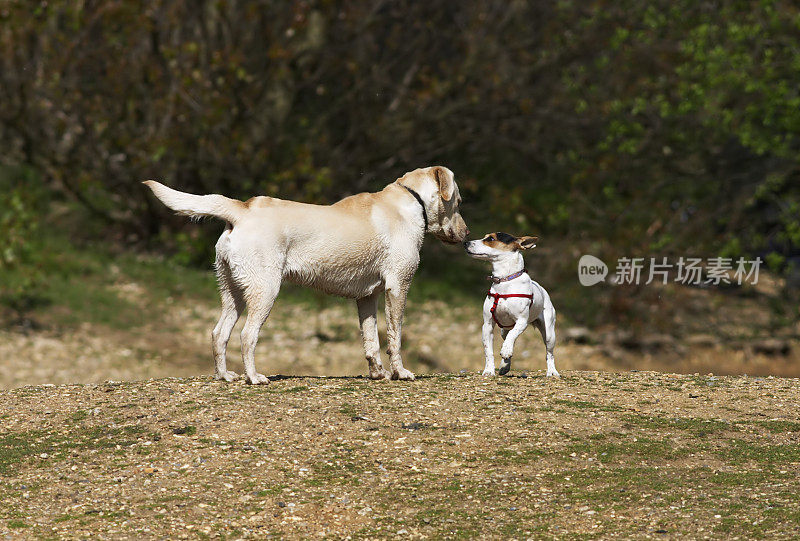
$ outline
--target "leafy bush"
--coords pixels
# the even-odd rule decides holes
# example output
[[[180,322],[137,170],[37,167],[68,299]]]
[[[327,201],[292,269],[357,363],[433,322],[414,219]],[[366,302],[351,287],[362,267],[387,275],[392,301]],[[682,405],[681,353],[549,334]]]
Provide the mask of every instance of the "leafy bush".
[[[0,166],[0,267],[0,301],[19,315],[31,308],[39,299],[37,291],[41,278],[41,273],[37,265],[39,227],[41,219],[47,207],[47,192],[32,171],[28,168],[18,167]]]

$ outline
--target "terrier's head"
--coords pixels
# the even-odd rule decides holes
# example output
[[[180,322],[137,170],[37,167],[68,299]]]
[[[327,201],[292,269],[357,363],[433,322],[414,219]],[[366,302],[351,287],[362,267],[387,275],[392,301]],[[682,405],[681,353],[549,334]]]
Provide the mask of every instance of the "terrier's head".
[[[515,253],[535,247],[539,237],[531,236],[524,236],[518,237],[502,232],[488,233],[483,239],[464,242],[464,246],[467,253],[472,257],[490,261],[494,261]]]

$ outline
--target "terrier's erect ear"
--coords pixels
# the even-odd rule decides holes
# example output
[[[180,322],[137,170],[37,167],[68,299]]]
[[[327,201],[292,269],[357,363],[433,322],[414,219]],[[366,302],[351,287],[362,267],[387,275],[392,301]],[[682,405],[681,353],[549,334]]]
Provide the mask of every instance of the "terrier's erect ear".
[[[455,185],[452,173],[447,169],[437,165],[434,169],[434,176],[438,186],[441,198],[445,201],[450,201],[455,191]]]
[[[536,242],[538,241],[538,237],[534,236],[522,236],[516,239],[517,244],[519,245],[520,249],[525,250],[530,249],[536,246]]]

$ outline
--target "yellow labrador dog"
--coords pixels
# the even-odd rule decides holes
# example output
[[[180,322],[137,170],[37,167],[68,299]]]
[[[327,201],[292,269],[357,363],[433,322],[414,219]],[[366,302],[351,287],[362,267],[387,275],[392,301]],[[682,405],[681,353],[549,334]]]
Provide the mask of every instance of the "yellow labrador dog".
[[[461,198],[452,172],[444,167],[436,166],[411,171],[376,193],[359,193],[328,206],[314,205],[261,196],[244,202],[216,194],[200,196],[176,191],[152,180],[144,182],[165,205],[178,213],[193,217],[214,216],[228,223],[216,245],[216,270],[222,302],[222,314],[212,333],[212,345],[217,380],[233,381],[239,376],[226,368],[226,349],[233,327],[246,307],[248,314],[241,334],[242,354],[246,381],[252,384],[267,384],[269,379],[255,370],[254,352],[260,329],[268,316],[284,279],[332,294],[356,299],[363,341],[371,378],[413,380],[415,375],[404,367],[400,353],[402,321],[408,289],[419,262],[419,252],[426,232],[447,243],[461,243],[469,232],[459,212]],[[376,318],[378,297],[384,290],[386,294],[386,314],[390,371],[384,368],[381,361]]]

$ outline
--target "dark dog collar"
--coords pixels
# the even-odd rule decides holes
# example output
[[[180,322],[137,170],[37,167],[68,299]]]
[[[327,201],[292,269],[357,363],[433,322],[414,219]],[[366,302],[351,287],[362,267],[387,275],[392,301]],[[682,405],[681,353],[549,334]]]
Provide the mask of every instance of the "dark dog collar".
[[[414,197],[421,207],[423,220],[424,220],[424,232],[427,232],[428,226],[428,219],[426,209],[424,204],[419,194],[414,190],[402,184],[399,185],[404,188]]]
[[[489,280],[496,284],[512,280],[527,272],[524,267],[523,269],[515,273],[510,275],[503,278],[494,277],[493,275],[487,276],[487,280]]]

